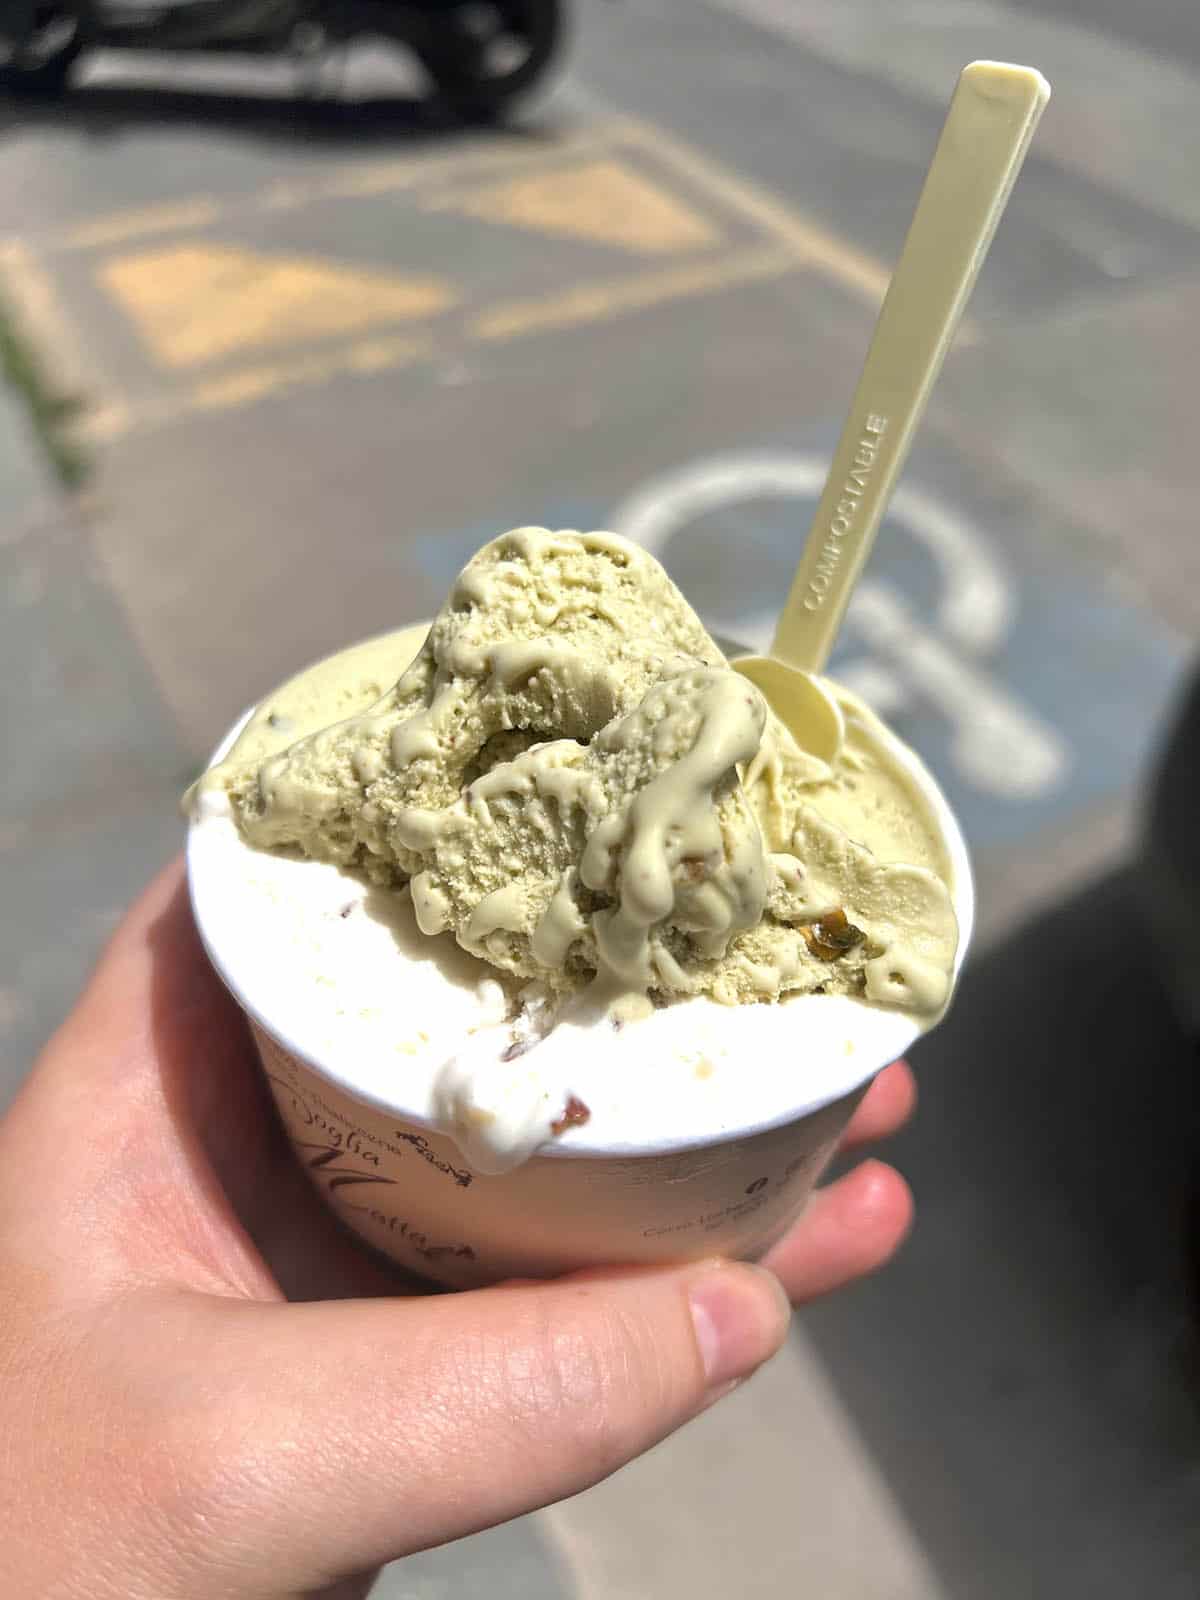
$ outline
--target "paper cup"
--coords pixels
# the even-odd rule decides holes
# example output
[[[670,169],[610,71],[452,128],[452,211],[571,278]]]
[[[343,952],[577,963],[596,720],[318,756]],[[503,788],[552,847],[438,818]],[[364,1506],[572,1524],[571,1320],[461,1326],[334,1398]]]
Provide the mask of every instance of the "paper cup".
[[[592,1265],[661,1262],[715,1256],[758,1258],[796,1221],[871,1079],[910,1045],[920,1030],[904,1015],[833,997],[803,997],[787,1004],[795,1020],[794,1058],[760,1077],[745,1120],[679,1128],[660,1104],[633,1137],[604,1145],[579,1128],[503,1176],[473,1173],[453,1142],[404,1098],[403,1072],[396,1072],[394,1095],[343,1059],[334,1064],[296,1034],[278,1001],[263,1005],[263,965],[279,958],[270,950],[251,952],[231,935],[229,896],[236,893],[197,841],[204,825],[192,825],[188,845],[189,886],[198,929],[217,971],[249,1018],[264,1070],[295,1153],[321,1197],[354,1234],[401,1267],[453,1287],[477,1286],[515,1276],[549,1276]],[[951,863],[961,966],[973,927],[974,895],[966,848],[952,812],[924,767],[896,741],[894,750],[926,797],[943,831]],[[854,1052],[827,1046],[817,1006],[851,1008]],[[243,718],[213,756],[221,759],[245,724]]]

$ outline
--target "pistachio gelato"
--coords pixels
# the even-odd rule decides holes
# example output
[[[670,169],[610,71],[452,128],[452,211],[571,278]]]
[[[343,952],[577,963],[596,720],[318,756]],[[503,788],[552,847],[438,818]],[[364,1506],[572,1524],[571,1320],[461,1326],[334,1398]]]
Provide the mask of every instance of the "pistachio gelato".
[[[343,656],[336,684],[312,670],[260,707],[226,760],[202,779],[203,788],[224,790],[244,841],[356,869],[379,885],[409,892],[421,931],[448,932],[515,991],[534,981],[555,1004],[585,992],[621,1018],[681,997],[705,995],[728,1005],[810,992],[851,995],[928,1018],[947,1003],[958,937],[940,831],[908,776],[884,754],[878,722],[858,701],[842,693],[848,737],[831,766],[800,750],[752,684],[735,672],[657,560],[615,535],[523,528],[494,539],[466,565],[413,662],[392,687],[371,681],[378,665],[369,645]]]

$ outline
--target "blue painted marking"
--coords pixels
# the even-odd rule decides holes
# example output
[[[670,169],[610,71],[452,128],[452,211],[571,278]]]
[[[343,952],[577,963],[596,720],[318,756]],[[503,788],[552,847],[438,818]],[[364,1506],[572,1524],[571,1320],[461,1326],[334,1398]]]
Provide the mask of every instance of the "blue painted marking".
[[[1186,658],[1182,645],[1147,614],[1106,594],[1087,573],[1018,568],[1011,544],[1004,555],[1015,598],[1013,626],[999,649],[975,663],[1061,736],[1070,762],[1058,784],[1037,795],[1010,797],[988,792],[959,774],[951,757],[953,730],[939,711],[918,695],[888,718],[898,733],[918,750],[938,776],[972,843],[982,846],[1007,845],[1122,792],[1142,776]],[[806,529],[816,504],[797,501],[760,501],[731,517],[721,512],[671,537],[661,554],[668,569],[701,610],[718,611],[736,634],[739,612],[748,624],[780,603],[793,573],[798,529]],[[885,524],[867,572],[898,590],[918,618],[932,618],[941,591],[932,557],[903,529]],[[864,655],[864,642],[850,621],[831,662],[831,671]]]
[[[1041,794],[1015,799],[985,793],[958,775],[949,755],[950,733],[945,720],[919,706],[888,718],[895,730],[921,754],[938,777],[972,845],[1006,846],[1122,793],[1143,777],[1167,707],[1179,682],[1185,653],[1142,613],[1072,583],[1028,579],[1019,583],[1016,623],[1002,650],[989,661],[989,672],[1063,736],[1071,762],[1060,785]]]
[[[997,794],[962,774],[952,757],[954,730],[937,706],[910,689],[889,721],[935,770],[975,846],[1006,846],[1122,793],[1142,776],[1186,659],[1184,646],[1147,613],[1108,591],[1065,540],[1050,542],[1012,490],[982,488],[960,461],[925,449],[916,456],[905,481],[929,493],[983,532],[1006,574],[1015,602],[1011,628],[996,648],[972,663],[1063,740],[1069,763],[1055,784],[1039,793],[1016,797]],[[741,503],[696,519],[672,533],[658,554],[700,612],[720,617],[730,633],[778,609],[789,583],[816,501],[775,497]],[[549,496],[535,510],[527,505],[483,527],[417,538],[414,553],[432,582],[447,587],[465,560],[487,539],[534,514],[551,527],[604,527],[612,509]],[[868,577],[889,585],[923,624],[935,617],[943,580],[931,552],[893,519],[885,524],[868,567]],[[830,449],[834,436],[829,428],[771,445],[784,450]],[[850,621],[831,666],[871,654]]]

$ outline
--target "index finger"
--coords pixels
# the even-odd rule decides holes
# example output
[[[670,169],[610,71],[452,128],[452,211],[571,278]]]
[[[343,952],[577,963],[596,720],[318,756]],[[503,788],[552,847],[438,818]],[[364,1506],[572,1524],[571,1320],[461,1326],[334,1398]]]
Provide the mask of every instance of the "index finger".
[[[917,1090],[915,1078],[907,1062],[899,1060],[883,1070],[875,1079],[857,1108],[843,1136],[839,1149],[843,1154],[897,1133],[912,1116],[917,1100]]]

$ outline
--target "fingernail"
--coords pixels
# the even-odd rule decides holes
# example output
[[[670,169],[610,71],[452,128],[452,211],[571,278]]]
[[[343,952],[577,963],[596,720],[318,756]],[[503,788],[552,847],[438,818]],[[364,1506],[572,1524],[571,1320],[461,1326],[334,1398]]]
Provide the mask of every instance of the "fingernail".
[[[729,1264],[710,1269],[691,1283],[688,1292],[694,1327],[709,1390],[719,1389],[749,1375],[781,1346],[790,1318],[790,1306],[779,1282],[765,1270],[744,1264]]]

